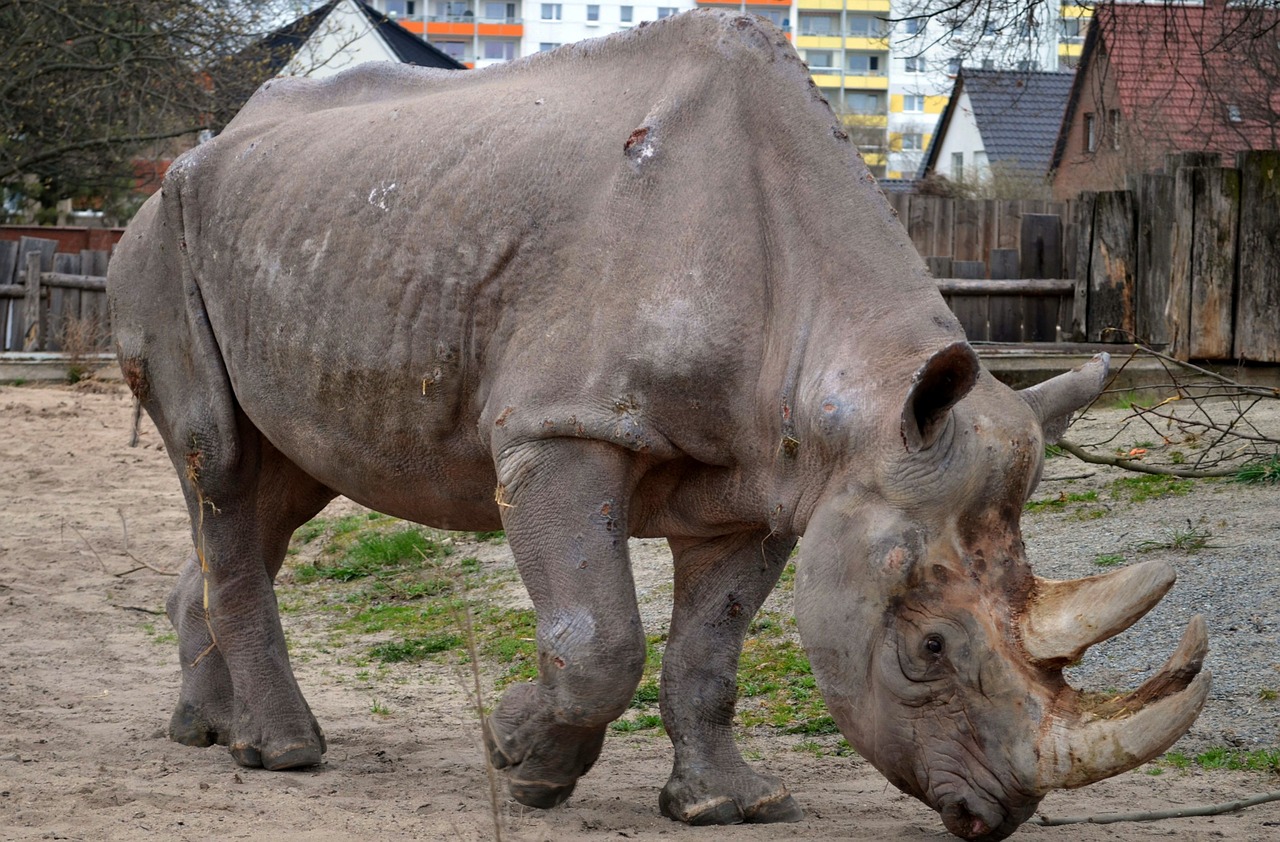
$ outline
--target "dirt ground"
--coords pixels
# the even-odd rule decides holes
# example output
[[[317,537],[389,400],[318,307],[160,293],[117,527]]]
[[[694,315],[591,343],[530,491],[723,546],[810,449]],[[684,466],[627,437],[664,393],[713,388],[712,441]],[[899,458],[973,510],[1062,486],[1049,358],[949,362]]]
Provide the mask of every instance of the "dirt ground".
[[[127,447],[132,405],[122,385],[92,383],[75,387],[0,387],[0,839],[132,840],[152,835],[170,839],[373,839],[476,840],[496,837],[476,724],[455,674],[427,665],[414,666],[405,680],[374,691],[392,714],[374,715],[369,688],[346,679],[338,662],[318,656],[296,665],[299,680],[330,741],[324,766],[299,772],[273,773],[236,767],[224,748],[194,749],[171,743],[163,733],[180,681],[175,648],[160,608],[173,580],[137,565],[133,558],[170,568],[187,553],[188,527],[174,474],[154,430],[144,421],[140,448]],[[786,782],[806,810],[805,821],[785,826],[690,828],[668,821],[657,810],[657,795],[669,772],[670,750],[665,738],[612,734],[599,763],[565,806],[552,811],[528,810],[500,797],[502,837],[515,840],[948,839],[935,813],[895,791],[863,760],[796,752],[793,737],[746,736],[743,749]],[[1141,769],[1079,791],[1055,793],[1041,807],[1050,817],[1158,809],[1224,801],[1280,788],[1276,775],[1166,770],[1157,777]],[[1150,838],[1280,840],[1280,802],[1228,815],[1147,823],[1021,829],[1016,838],[1133,840]]]

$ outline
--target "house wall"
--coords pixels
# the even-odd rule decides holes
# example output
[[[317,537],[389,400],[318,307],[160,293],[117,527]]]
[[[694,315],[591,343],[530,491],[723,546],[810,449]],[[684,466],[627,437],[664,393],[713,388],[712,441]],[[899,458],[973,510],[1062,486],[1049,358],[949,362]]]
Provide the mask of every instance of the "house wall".
[[[1162,140],[1163,135],[1156,125],[1135,126],[1132,114],[1123,113],[1112,74],[1105,56],[1096,54],[1084,73],[1080,94],[1066,134],[1066,145],[1051,184],[1055,200],[1072,199],[1084,190],[1096,191],[1124,189],[1127,173],[1148,171],[1162,165],[1171,144]],[[1093,114],[1097,136],[1095,150],[1091,153],[1086,146],[1086,117]],[[1121,111],[1119,134],[1113,131],[1111,111]]]
[[[957,105],[953,112],[945,134],[934,140],[940,144],[934,171],[950,179],[971,181],[984,179],[989,175],[989,169],[986,165],[985,145],[973,113],[973,108],[967,91],[962,89]],[[958,179],[953,169],[952,162],[954,153],[962,153],[964,169],[962,179]],[[976,157],[980,153],[981,161]]]
[[[312,38],[300,49],[281,74],[322,78],[333,75],[365,62],[374,61],[399,61],[376,34],[369,19],[357,8],[352,0],[344,0],[328,15]]]

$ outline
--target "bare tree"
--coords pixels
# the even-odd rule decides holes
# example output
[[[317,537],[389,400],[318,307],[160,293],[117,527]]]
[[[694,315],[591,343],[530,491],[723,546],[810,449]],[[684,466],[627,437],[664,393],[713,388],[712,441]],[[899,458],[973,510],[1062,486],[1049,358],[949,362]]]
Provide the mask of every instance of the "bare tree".
[[[269,74],[270,61],[227,61],[291,18],[296,4],[282,0],[204,0],[0,0],[0,129],[0,184],[9,202],[16,197],[52,204],[59,199],[90,196],[108,198],[132,187],[138,176],[138,158],[165,157],[180,137],[189,139],[202,130],[217,130],[229,116],[227,107],[219,102],[219,92],[251,90]]]

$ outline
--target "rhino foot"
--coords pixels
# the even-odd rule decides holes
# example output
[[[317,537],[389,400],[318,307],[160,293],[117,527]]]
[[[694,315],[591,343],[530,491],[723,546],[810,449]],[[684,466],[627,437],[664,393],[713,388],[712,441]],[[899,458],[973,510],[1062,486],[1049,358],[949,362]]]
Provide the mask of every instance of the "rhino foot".
[[[704,780],[693,779],[674,773],[659,796],[660,810],[666,817],[692,825],[720,825],[749,823],[797,822],[803,818],[803,810],[776,778],[745,769],[730,776],[736,792],[718,792]]]
[[[507,770],[511,797],[523,805],[544,809],[555,807],[569,798],[579,778],[589,770],[599,756],[607,728],[588,728],[563,725],[549,712],[539,706],[536,685],[522,684],[509,689],[494,712],[485,722],[484,737],[490,760],[495,769]]]
[[[211,716],[203,708],[186,701],[180,701],[174,711],[169,724],[168,733],[170,739],[181,744],[196,747],[206,747],[216,744],[229,744],[229,729],[227,725],[229,715]]]
[[[320,763],[327,746],[323,732],[309,709],[304,710],[305,717],[295,717],[295,723],[282,722],[274,718],[270,721],[270,727],[259,726],[247,709],[242,709],[229,742],[230,752],[238,764],[248,767],[260,767],[272,771],[284,770],[316,765]]]

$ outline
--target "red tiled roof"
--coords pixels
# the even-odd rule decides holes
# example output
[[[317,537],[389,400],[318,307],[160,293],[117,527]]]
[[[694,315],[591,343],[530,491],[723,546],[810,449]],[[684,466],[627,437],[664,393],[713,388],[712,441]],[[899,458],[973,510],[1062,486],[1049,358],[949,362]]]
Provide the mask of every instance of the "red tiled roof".
[[[1096,39],[1093,58],[1114,83],[1125,125],[1146,132],[1153,141],[1162,134],[1172,148],[1230,153],[1244,149],[1277,148],[1280,141],[1280,12],[1249,0],[1227,7],[1223,0],[1209,0],[1203,7],[1166,4],[1138,5],[1109,3],[1097,6],[1089,39]]]

